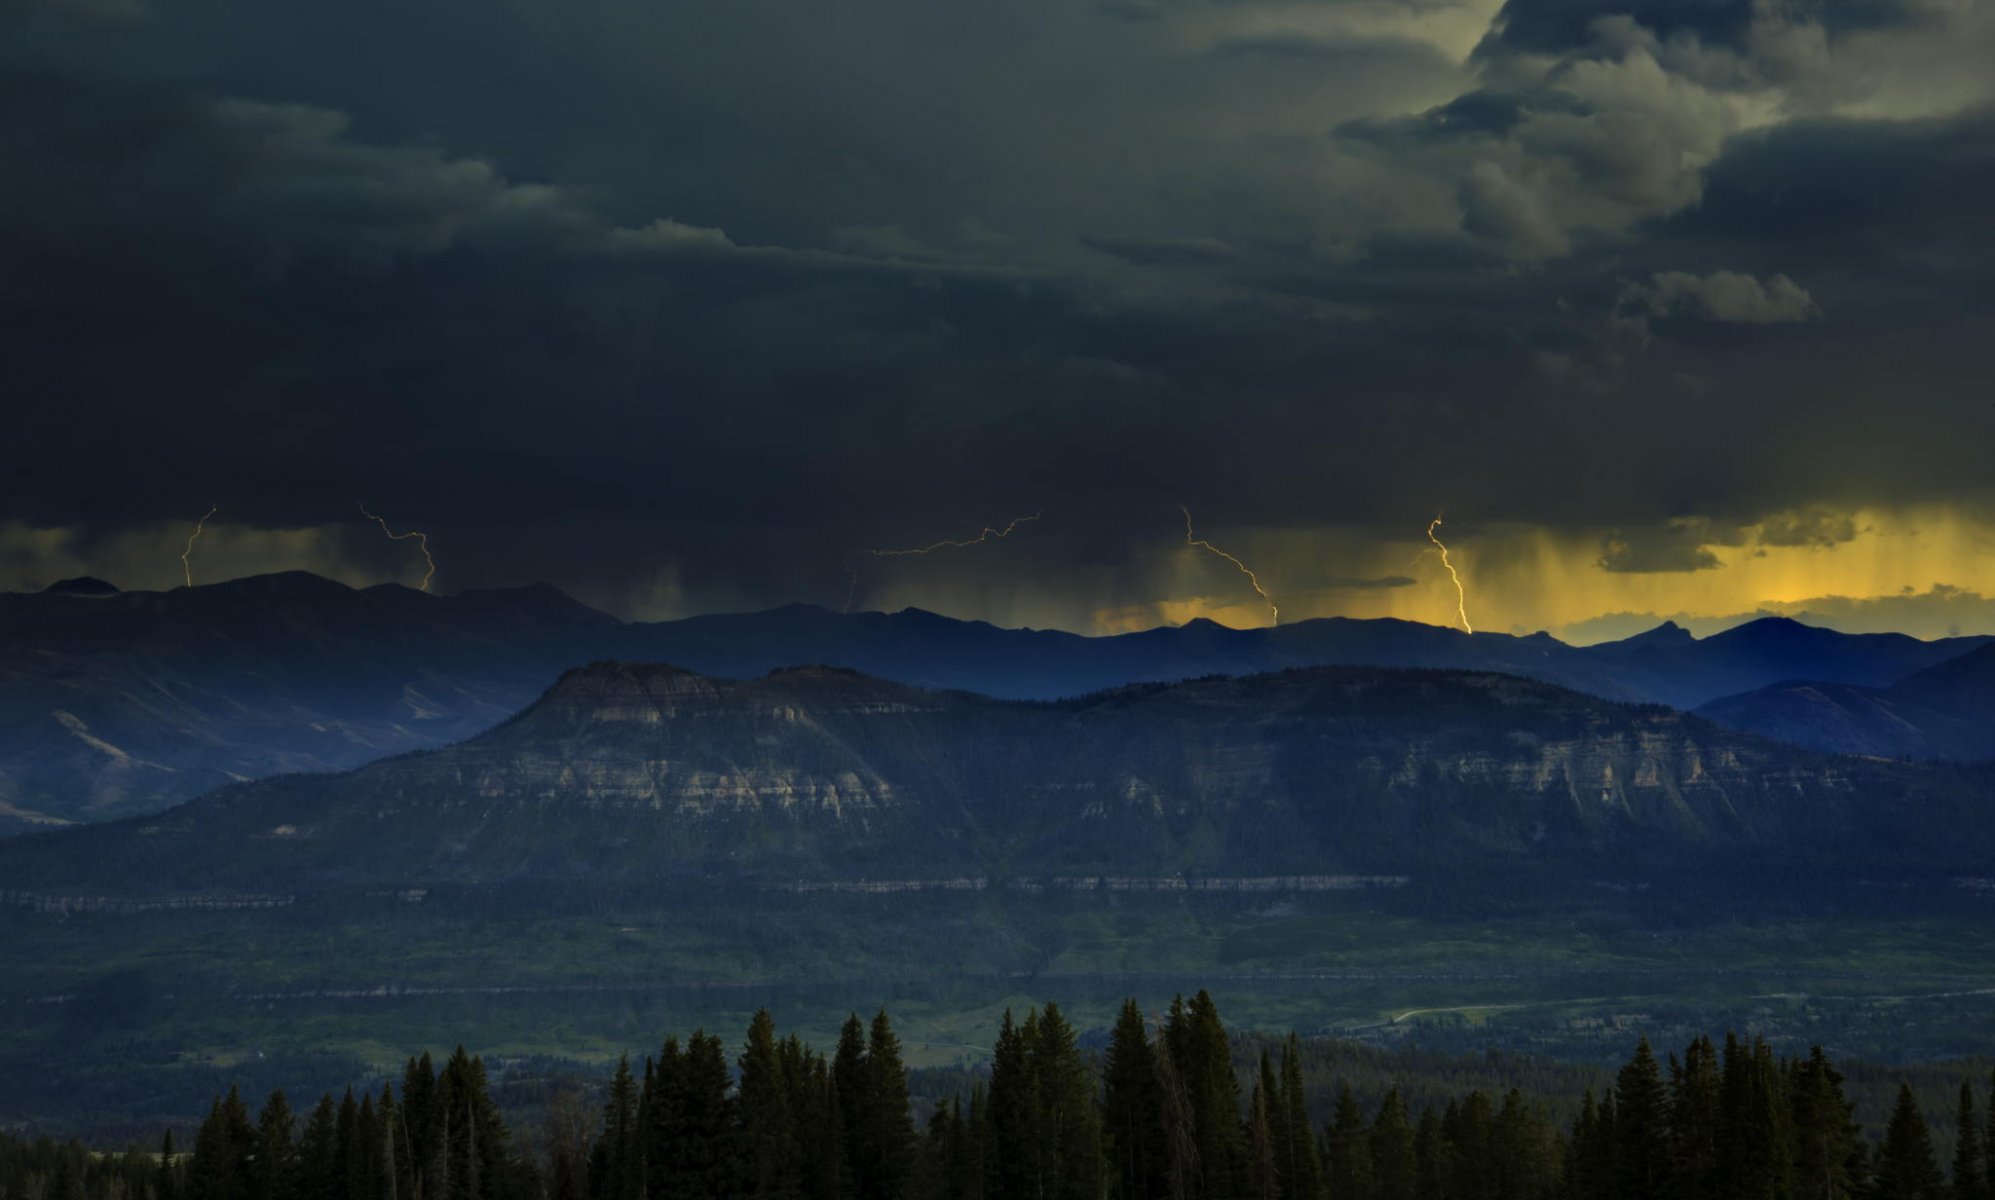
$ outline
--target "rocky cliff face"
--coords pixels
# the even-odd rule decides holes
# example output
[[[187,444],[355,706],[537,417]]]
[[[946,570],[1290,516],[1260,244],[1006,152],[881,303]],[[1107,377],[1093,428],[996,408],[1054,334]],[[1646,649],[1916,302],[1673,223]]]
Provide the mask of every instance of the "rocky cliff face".
[[[157,817],[0,844],[0,876],[35,894],[116,894],[133,888],[284,894],[321,887],[405,887],[447,882],[863,879],[1421,874],[1463,865],[1559,870],[1759,858],[1786,862],[1945,865],[1970,861],[1987,845],[1984,774],[1818,756],[1737,734],[1666,708],[1609,704],[1543,684],[1496,675],[1334,668],[1130,688],[1066,703],[1024,703],[926,691],[825,668],[786,671],[739,683],[665,667],[601,663],[567,673],[534,707],[459,746],[387,760],[342,776],[292,777],[234,787]]]

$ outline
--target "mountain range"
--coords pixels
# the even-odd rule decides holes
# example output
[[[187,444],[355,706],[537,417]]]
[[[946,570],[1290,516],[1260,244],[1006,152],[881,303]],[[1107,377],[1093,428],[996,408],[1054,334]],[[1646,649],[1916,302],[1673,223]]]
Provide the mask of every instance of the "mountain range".
[[[1995,758],[1995,647],[1983,647],[1924,669],[1883,687],[1806,680],[1781,683],[1705,703],[1697,711],[1723,724],[1814,749],[1838,753],[1926,760],[1984,760]]]
[[[1127,875],[1322,876],[1410,872],[1431,880],[1455,866],[1630,873],[1751,861],[1829,871],[1841,866],[1968,867],[1986,855],[1988,768],[1928,768],[1795,750],[1661,706],[1616,704],[1536,681],[1489,673],[1335,667],[1122,688],[1066,702],[1012,701],[911,687],[832,667],[791,668],[751,681],[718,680],[673,667],[605,662],[570,671],[522,714],[456,746],[398,756],[343,774],[287,776],[225,788],[167,813],[0,842],[0,875],[17,900],[126,902],[138,896],[264,895],[563,881],[578,888],[740,882]]]
[[[153,812],[227,784],[287,773],[334,771],[471,737],[524,708],[567,668],[599,659],[669,663],[710,676],[747,680],[798,663],[843,666],[908,685],[978,692],[999,699],[1062,700],[1124,685],[1329,665],[1451,669],[1518,674],[1603,698],[1688,708],[1795,679],[1820,682],[1862,697],[1984,646],[1986,637],[1927,642],[1899,635],[1848,635],[1769,617],[1699,640],[1671,623],[1624,641],[1577,648],[1545,635],[1472,634],[1400,620],[1315,619],[1269,629],[1235,630],[1206,621],[1109,637],[991,626],[920,612],[838,614],[808,605],[657,623],[625,623],[545,586],[433,596],[393,584],[361,589],[295,571],[163,592],[122,592],[101,580],[70,580],[37,594],[0,594],[0,829],[17,830]],[[1783,737],[1780,718],[1720,702],[1706,710],[1715,719]],[[1965,736],[1932,741],[1941,754],[1978,745]],[[1967,674],[1995,671],[1995,658],[1962,659]]]

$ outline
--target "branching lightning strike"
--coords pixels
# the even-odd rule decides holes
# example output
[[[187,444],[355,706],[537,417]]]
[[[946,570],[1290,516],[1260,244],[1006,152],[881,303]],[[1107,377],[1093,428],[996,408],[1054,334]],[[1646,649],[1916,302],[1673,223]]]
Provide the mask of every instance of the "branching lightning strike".
[[[945,549],[964,549],[991,541],[1005,539],[1021,525],[1038,521],[1045,514],[1043,508],[1030,515],[1014,518],[1000,529],[994,526],[983,526],[976,537],[967,539],[945,539],[922,547],[906,549],[870,549],[857,553],[869,557],[881,558],[920,557]],[[849,581],[844,611],[849,612],[859,583],[859,571],[852,559],[856,555],[848,557],[845,565]]]
[[[1448,572],[1453,582],[1458,595],[1458,606],[1457,615],[1465,631],[1469,633],[1474,632],[1465,611],[1465,590],[1459,574],[1449,559],[1448,549],[1435,534],[1435,529],[1442,525],[1442,520],[1438,515],[1427,528],[1427,536],[1438,551],[1441,562]]]
[[[1209,542],[1195,537],[1192,519],[1188,506],[1180,504],[1180,509],[1185,519],[1186,543],[1191,546],[1204,549],[1234,565],[1240,572],[1248,578],[1254,590],[1269,607],[1271,612],[1271,625],[1279,625],[1279,608],[1257,578],[1257,574],[1235,556],[1220,549]]]
[[[428,592],[436,570],[436,565],[429,548],[426,533],[413,530],[398,534],[392,531],[384,519],[372,514],[362,502],[358,507],[363,516],[377,523],[387,537],[393,540],[416,540],[427,565],[426,574],[419,589]]]
[[[188,540],[181,556],[185,586],[193,587],[190,560],[193,549],[204,530],[206,520],[214,516],[218,511],[218,505],[211,502],[211,508],[200,517]]]

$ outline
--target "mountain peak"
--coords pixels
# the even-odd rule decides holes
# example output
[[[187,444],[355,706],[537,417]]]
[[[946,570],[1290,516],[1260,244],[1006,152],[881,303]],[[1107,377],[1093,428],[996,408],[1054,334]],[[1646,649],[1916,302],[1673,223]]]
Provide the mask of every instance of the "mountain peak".
[[[1660,624],[1648,630],[1621,640],[1617,645],[1628,648],[1643,647],[1641,648],[1688,646],[1697,641],[1689,631],[1672,620],[1666,620]]]
[[[121,595],[120,589],[107,581],[88,575],[58,581],[43,589],[43,594],[98,599]]]

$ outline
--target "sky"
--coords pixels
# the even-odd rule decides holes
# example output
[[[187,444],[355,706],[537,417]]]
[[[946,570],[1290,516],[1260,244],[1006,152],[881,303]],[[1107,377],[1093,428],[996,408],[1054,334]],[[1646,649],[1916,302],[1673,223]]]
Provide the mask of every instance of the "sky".
[[[1995,237],[1995,5],[1969,0],[1010,0],[14,0],[0,9],[0,587],[26,589],[85,572],[137,588],[304,568],[356,583],[423,581],[421,550],[360,516],[428,534],[439,591],[550,581],[618,615],[648,620],[807,601],[1104,633],[1205,616],[1244,626],[1275,616],[1221,549],[1251,568],[1281,617],[1385,616],[1598,641],[1673,618],[1700,631],[1769,611],[1862,631],[1995,632]],[[1426,531],[1436,517],[1464,587],[1459,598]]]

